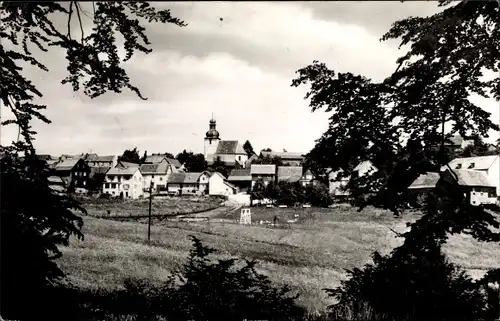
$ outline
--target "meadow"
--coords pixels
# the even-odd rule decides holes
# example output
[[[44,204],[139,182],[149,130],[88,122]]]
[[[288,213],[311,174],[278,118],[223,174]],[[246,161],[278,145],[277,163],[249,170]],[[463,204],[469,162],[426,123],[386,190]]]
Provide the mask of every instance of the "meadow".
[[[171,273],[185,263],[191,246],[189,235],[194,235],[207,245],[217,249],[216,258],[235,257],[258,260],[258,270],[278,284],[288,284],[301,295],[297,301],[313,312],[323,312],[332,301],[322,289],[337,287],[345,277],[345,269],[359,267],[370,261],[370,254],[376,250],[385,254],[402,242],[391,229],[398,232],[404,231],[406,222],[414,220],[420,215],[416,212],[409,213],[402,218],[395,218],[390,212],[371,208],[358,212],[347,205],[330,209],[252,208],[252,221],[272,220],[275,215],[280,223],[297,217],[297,223],[274,227],[263,225],[241,226],[235,223],[240,213],[229,211],[218,216],[225,220],[192,223],[161,221],[151,227],[151,244],[147,245],[147,225],[137,222],[121,222],[88,216],[84,218],[84,241],[72,240],[69,247],[62,248],[63,256],[59,261],[64,271],[68,273],[70,282],[83,288],[118,288],[127,277],[147,279],[155,283],[165,281]],[[500,267],[500,254],[497,244],[482,244],[462,235],[451,237],[445,248],[450,260],[466,268],[475,276],[480,276],[487,268]]]

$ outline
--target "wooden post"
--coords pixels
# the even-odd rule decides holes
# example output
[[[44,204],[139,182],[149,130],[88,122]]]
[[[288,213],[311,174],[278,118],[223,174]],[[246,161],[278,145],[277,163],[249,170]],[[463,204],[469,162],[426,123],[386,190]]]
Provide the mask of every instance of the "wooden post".
[[[153,181],[151,181],[150,185],[149,194],[150,192],[149,199],[149,204],[148,221],[148,245],[150,244],[151,226],[151,216],[152,198],[152,191]]]

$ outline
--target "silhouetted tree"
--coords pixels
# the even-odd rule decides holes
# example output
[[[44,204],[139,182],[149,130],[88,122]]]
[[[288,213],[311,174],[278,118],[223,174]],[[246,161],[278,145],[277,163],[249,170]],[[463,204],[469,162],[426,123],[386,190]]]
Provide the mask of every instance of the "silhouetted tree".
[[[315,159],[316,163],[349,172],[353,163],[367,158],[380,170],[374,175],[351,177],[350,188],[361,207],[369,204],[390,209],[397,213],[405,207],[407,187],[420,175],[428,171],[438,171],[447,161],[444,145],[457,132],[464,138],[468,134],[485,137],[490,129],[500,129],[489,118],[490,114],[467,99],[471,93],[499,100],[498,84],[500,80],[498,73],[499,64],[498,43],[500,2],[450,1],[439,1],[439,6],[448,6],[441,12],[425,18],[412,17],[395,22],[381,40],[400,39],[402,47],[408,45],[409,51],[397,60],[398,66],[395,72],[381,83],[350,73],[337,73],[318,61],[298,71],[292,86],[307,84],[311,87],[306,96],[313,111],[324,108],[332,113],[329,128],[317,142],[316,147],[322,152],[311,152],[310,156],[328,155]],[[453,173],[445,170],[442,174],[438,187],[429,194],[423,217],[412,225],[410,232],[402,234],[406,240],[387,257],[378,256],[373,265],[351,273],[351,278],[333,293],[339,300],[337,307],[367,304],[380,313],[417,320],[439,317],[451,320],[484,318],[485,299],[474,283],[464,275],[462,270],[447,263],[440,249],[450,233],[467,233],[481,241],[499,241],[499,233],[489,230],[500,226],[495,216],[481,207],[473,206],[464,196]],[[480,77],[486,71],[494,72],[493,80]],[[447,122],[452,124],[452,130],[447,134],[444,129]]]
[[[246,141],[243,146],[243,148],[245,151],[248,157],[250,157],[255,154],[253,147],[249,140],[246,140]]]
[[[120,161],[128,162],[132,163],[139,164],[141,163],[141,159],[139,155],[139,150],[138,152],[137,147],[134,147],[134,149],[128,150],[128,149],[124,151],[122,155],[117,159]]]
[[[43,51],[57,48],[65,50],[69,75],[61,82],[71,84],[74,91],[82,90],[88,97],[95,98],[109,91],[119,93],[124,89],[131,90],[144,100],[138,88],[131,84],[118,55],[118,33],[122,35],[126,55],[124,61],[129,60],[136,51],[150,54],[149,41],[140,21],[171,23],[184,27],[184,22],[171,16],[168,10],[156,10],[145,2],[93,2],[92,29],[82,26],[82,4],[77,2],[58,3],[54,2],[21,2],[3,1],[0,5],[2,31],[0,36],[0,99],[4,107],[12,112],[14,119],[2,120],[2,126],[13,124],[19,127],[19,139],[3,149],[5,154],[1,161],[1,225],[0,313],[3,318],[27,320],[51,318],[65,308],[65,304],[50,295],[52,286],[63,274],[54,260],[61,255],[57,245],[67,245],[71,235],[82,237],[80,230],[83,221],[73,211],[85,212],[73,199],[49,189],[46,166],[37,162],[33,142],[35,134],[31,127],[33,119],[51,123],[41,112],[46,106],[34,104],[35,98],[43,95],[23,73],[22,64],[27,63],[43,71],[49,71],[31,51],[34,47]],[[71,21],[78,21],[78,36],[73,38],[75,31],[71,29]],[[55,23],[54,18],[63,16],[68,18],[68,24]],[[23,156],[24,160],[20,161],[18,156]]]
[[[145,151],[143,155],[140,159],[139,163],[141,164],[145,163],[146,160],[148,156],[147,153],[147,151]]]
[[[497,153],[496,149],[490,149],[490,145],[484,142],[482,138],[480,137],[474,137],[473,139],[473,143],[466,146],[461,151],[456,154],[456,157],[467,157],[484,156],[493,155],[497,154]]]
[[[195,154],[192,152],[187,152],[186,150],[182,150],[184,151],[180,153],[176,156],[176,158],[180,163],[184,165],[187,171],[192,172],[199,172],[203,171],[208,168],[203,154]]]

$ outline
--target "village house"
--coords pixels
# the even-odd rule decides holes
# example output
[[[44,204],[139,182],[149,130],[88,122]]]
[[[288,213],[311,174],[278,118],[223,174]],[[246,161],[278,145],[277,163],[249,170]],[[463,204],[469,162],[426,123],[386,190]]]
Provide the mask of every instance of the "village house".
[[[313,186],[317,184],[316,176],[314,175],[310,169],[307,169],[301,177],[299,181],[301,186],[305,187],[308,186]]]
[[[138,166],[134,166],[128,167],[122,166],[118,166],[110,169],[106,174],[105,182],[103,184],[103,193],[108,194],[122,198],[127,198],[136,199],[143,196],[143,178]]]
[[[167,190],[169,194],[175,194],[179,195],[188,194],[207,194],[209,186],[209,179],[211,175],[207,170],[203,172],[195,172],[175,173],[171,173],[168,178],[167,185]]]
[[[238,193],[238,188],[234,185],[227,181],[224,176],[220,173],[219,172],[215,172],[210,176],[209,181],[209,195],[217,195],[226,196],[233,195]]]
[[[453,169],[450,167],[444,167],[443,170],[446,179],[451,179],[457,181],[463,192],[472,205],[476,205],[492,203],[496,202],[496,187],[490,180],[488,176],[485,172],[466,169]],[[412,203],[421,205],[427,193],[436,187],[437,184],[441,178],[439,173],[433,172],[429,172],[425,174],[421,174],[408,188],[409,196]]]
[[[260,155],[262,156],[260,157],[269,157],[271,158],[278,157],[282,160],[283,164],[283,165],[290,166],[300,166],[302,165],[304,160],[304,156],[300,153],[290,152],[283,152],[265,151],[261,151]]]
[[[173,165],[171,165],[167,162],[163,162],[155,164],[142,164],[140,167],[141,174],[143,177],[143,189],[149,192],[150,186],[154,192],[159,191],[166,190],[168,177],[173,171],[172,169]]]
[[[498,155],[493,155],[489,156],[472,157],[464,158],[458,158],[454,159],[448,164],[452,169],[456,170],[465,169],[483,172],[488,176],[491,183],[493,183],[496,188],[496,196],[500,196],[500,156]]]
[[[59,177],[64,181],[66,188],[83,189],[87,188],[88,181],[90,174],[90,169],[88,165],[80,157],[75,159],[68,159],[55,163],[51,166],[53,174],[51,176]]]
[[[344,175],[342,170],[334,171],[329,168],[327,172],[329,183],[329,191],[332,196],[339,198],[344,198],[350,195],[349,191],[345,189],[347,184],[350,180],[351,175]],[[371,161],[368,160],[360,162],[352,171],[352,173],[360,177],[373,174],[378,170]]]
[[[303,171],[303,170],[302,166],[278,166],[277,169],[277,182],[285,181],[287,182],[294,183],[299,182],[302,177]]]
[[[183,166],[182,165],[178,160],[173,158],[169,158],[162,154],[153,154],[151,155],[146,157],[144,164],[155,164],[166,163],[170,165],[172,165],[172,171],[175,172],[181,171],[183,170]]]
[[[228,178],[227,179],[228,182],[235,186],[242,192],[250,192],[250,190],[252,186],[252,177],[250,172],[251,168],[250,165],[248,168],[242,169],[235,169],[231,170],[231,171]]]
[[[111,155],[107,156],[99,156],[96,154],[86,154],[84,158],[85,162],[91,167],[98,167],[111,168],[116,166],[118,161],[118,157],[116,156]]]
[[[276,180],[276,167],[274,164],[268,165],[269,164],[264,165],[258,164],[252,164],[250,170],[250,172],[252,179],[251,187],[253,188],[257,180],[262,179],[264,183],[265,187],[266,186],[271,182],[275,182]]]
[[[209,166],[213,165],[217,161],[224,163],[227,167],[238,167],[245,168],[248,157],[242,146],[238,141],[232,140],[221,140],[219,133],[216,129],[216,121],[212,118],[209,124],[209,128],[204,139],[204,156]]]

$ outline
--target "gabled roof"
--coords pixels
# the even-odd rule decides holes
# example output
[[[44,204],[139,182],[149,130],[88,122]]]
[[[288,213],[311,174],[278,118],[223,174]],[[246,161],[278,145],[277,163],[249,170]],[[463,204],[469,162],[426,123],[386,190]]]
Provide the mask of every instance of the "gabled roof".
[[[216,154],[242,154],[246,155],[246,153],[238,141],[234,141],[222,140],[218,143]]]
[[[120,167],[119,166],[109,169],[106,175],[112,175],[116,176],[129,175],[133,175],[140,169],[137,167]]]
[[[113,162],[116,156],[110,155],[108,156],[97,156],[97,158],[92,161],[103,162]]]
[[[211,176],[210,177],[214,176],[216,175],[220,177],[224,180],[226,179],[224,175],[222,173],[218,172],[213,172]]]
[[[65,185],[65,182],[61,177],[57,176],[49,176],[48,178],[48,182],[50,185],[54,184],[61,185]]]
[[[428,172],[424,174],[422,174],[407,188],[410,189],[416,189],[433,188],[435,187],[440,178],[440,177],[439,173],[435,172]]]
[[[174,166],[176,167],[174,168],[178,168],[182,166],[182,164],[177,159],[167,158],[166,157],[167,162]]]
[[[174,184],[180,184],[184,183],[186,173],[171,173],[168,178],[167,183]]]
[[[453,169],[465,169],[484,170],[488,170],[499,156],[497,155],[492,155],[488,156],[473,157],[463,158],[457,158],[451,161],[448,165]]]
[[[458,181],[459,185],[464,186],[469,186],[490,187],[497,187],[489,179],[489,178],[485,172],[474,170],[453,170],[457,177],[458,177]]]
[[[184,183],[188,184],[192,184],[197,183],[200,177],[203,173],[201,172],[188,172],[186,173],[185,174]]]
[[[67,171],[72,170],[75,166],[81,159],[79,158],[75,159],[66,159],[56,164],[55,163],[54,169],[57,171]]]
[[[168,170],[168,168],[170,165],[165,162],[164,163],[150,164],[143,164],[140,166],[140,170],[143,175],[163,175],[167,174]]]
[[[257,160],[258,159],[258,155],[254,154],[255,155],[250,156],[245,163],[245,167],[248,168],[250,168],[251,165],[253,160]]]
[[[263,164],[265,165],[259,164],[252,164],[250,170],[251,175],[274,175],[276,172],[276,166],[273,164]]]
[[[109,167],[91,167],[90,170],[90,176],[92,177],[97,174],[106,174],[111,167],[107,166]]]
[[[160,163],[167,160],[167,158],[163,155],[150,155],[146,157],[145,163],[156,164],[156,163]]]
[[[304,159],[304,155],[303,157],[302,153],[294,152],[275,152],[273,151],[269,152],[265,151],[261,151],[262,156],[276,157],[280,157],[283,160],[302,160]]]
[[[302,173],[303,169],[301,166],[279,166],[278,169],[278,181],[282,181],[295,182],[299,181],[302,177]]]
[[[117,167],[124,167],[139,168],[140,166],[139,164],[128,162],[123,161],[119,161],[116,166]]]
[[[368,160],[364,161],[363,161],[356,166],[353,170],[354,171],[358,171],[360,175],[364,175],[364,174],[376,171],[378,171],[378,169],[374,166],[372,162]]]
[[[312,176],[314,179],[316,175],[309,169],[307,169],[302,176],[302,178],[300,178],[305,180],[307,178],[305,177],[309,175]]]
[[[238,188],[236,186],[225,180],[224,179],[224,184],[233,189],[233,190],[237,190]]]
[[[251,181],[250,167],[245,169],[233,169],[230,173],[228,179],[230,181]]]

